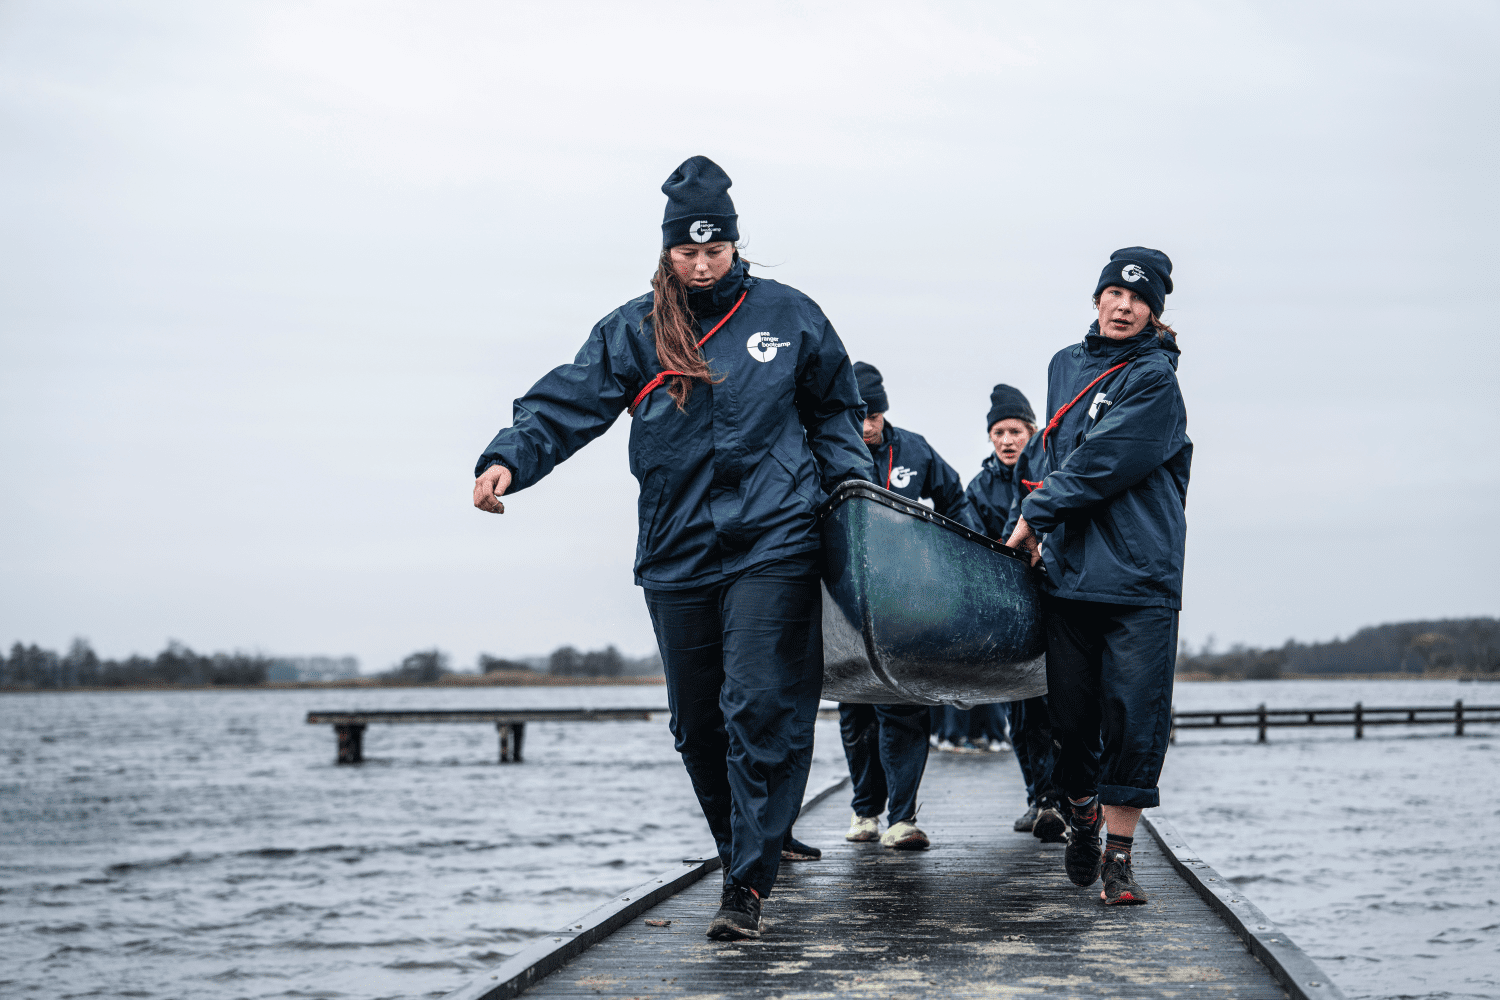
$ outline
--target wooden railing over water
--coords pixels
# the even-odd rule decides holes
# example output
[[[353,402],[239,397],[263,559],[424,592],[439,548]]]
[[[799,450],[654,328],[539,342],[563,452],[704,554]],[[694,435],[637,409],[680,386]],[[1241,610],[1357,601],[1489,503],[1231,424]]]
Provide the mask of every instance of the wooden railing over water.
[[[1355,739],[1363,738],[1365,728],[1371,726],[1441,725],[1453,727],[1455,736],[1463,736],[1467,725],[1500,723],[1500,705],[1465,706],[1460,698],[1451,705],[1437,706],[1367,707],[1358,702],[1350,708],[1270,709],[1263,703],[1254,709],[1211,711],[1173,711],[1172,742],[1179,730],[1244,728],[1258,730],[1258,742],[1267,742],[1268,729],[1295,727],[1333,727],[1352,728]]]

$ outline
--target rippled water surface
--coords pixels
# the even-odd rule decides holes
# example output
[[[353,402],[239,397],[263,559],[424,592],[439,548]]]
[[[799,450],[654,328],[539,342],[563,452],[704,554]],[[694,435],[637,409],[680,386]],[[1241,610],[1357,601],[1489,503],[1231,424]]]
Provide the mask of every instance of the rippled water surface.
[[[331,729],[302,722],[309,709],[346,708],[663,705],[663,688],[644,687],[37,694],[0,696],[0,744],[8,765],[0,787],[0,993],[7,997],[382,997],[440,995],[544,932],[707,846],[710,840],[661,716],[647,722],[529,725],[524,766],[496,766],[496,731],[486,725],[370,727],[363,767],[335,767]],[[1164,808],[1194,846],[1294,935],[1352,996],[1500,996],[1500,869],[1489,837],[1500,809],[1500,732],[1479,730],[1461,740],[1421,729],[1381,731],[1358,743],[1343,731],[1276,733],[1265,747],[1250,737],[1191,734],[1170,753],[1163,783]],[[1178,686],[1178,707],[1286,706],[1500,701],[1496,686],[1434,682],[1267,682]],[[843,769],[835,722],[819,722],[815,783]],[[1022,803],[988,803],[1006,830]],[[1013,758],[995,756],[987,766],[1014,768]]]

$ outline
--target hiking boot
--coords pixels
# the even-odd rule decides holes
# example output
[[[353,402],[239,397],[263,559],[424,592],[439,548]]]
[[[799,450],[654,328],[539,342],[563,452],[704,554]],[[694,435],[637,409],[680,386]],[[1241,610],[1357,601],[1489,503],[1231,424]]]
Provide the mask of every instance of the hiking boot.
[[[1038,816],[1039,808],[1035,803],[1029,805],[1027,811],[1021,816],[1016,819],[1013,825],[1014,832],[1031,832]]]
[[[750,887],[729,881],[723,889],[720,907],[713,918],[706,933],[707,937],[714,940],[729,941],[756,939],[761,936],[760,925],[761,901]]]
[[[1134,879],[1130,853],[1122,850],[1112,849],[1103,853],[1102,870],[1104,888],[1100,895],[1105,905],[1140,905],[1148,902],[1148,896]]]
[[[792,836],[790,831],[785,838],[783,843],[781,855],[783,861],[802,861],[819,860],[822,854],[821,850],[804,843]]]
[[[872,842],[880,838],[878,817],[862,817],[856,814],[851,814],[851,825],[845,839],[852,842]]]
[[[898,850],[923,850],[931,846],[928,837],[912,821],[901,821],[890,826],[880,840],[883,846]]]
[[[1033,836],[1045,843],[1063,843],[1067,838],[1068,824],[1064,817],[1061,806],[1056,800],[1042,800],[1032,831]]]
[[[1098,879],[1101,865],[1102,843],[1099,835],[1102,828],[1102,809],[1096,798],[1087,808],[1088,812],[1082,812],[1077,806],[1071,806],[1068,827],[1064,864],[1067,875],[1074,884],[1083,887],[1090,886]]]

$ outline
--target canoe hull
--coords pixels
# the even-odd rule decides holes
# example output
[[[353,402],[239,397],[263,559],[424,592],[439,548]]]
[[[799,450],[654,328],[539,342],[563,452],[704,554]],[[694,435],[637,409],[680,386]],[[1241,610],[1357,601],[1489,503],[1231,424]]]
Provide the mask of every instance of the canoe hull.
[[[843,483],[821,509],[824,564],[823,627],[825,699],[853,703],[951,704],[961,706],[1018,700],[1046,693],[1044,646],[1037,581],[1022,557],[900,496],[867,483]]]

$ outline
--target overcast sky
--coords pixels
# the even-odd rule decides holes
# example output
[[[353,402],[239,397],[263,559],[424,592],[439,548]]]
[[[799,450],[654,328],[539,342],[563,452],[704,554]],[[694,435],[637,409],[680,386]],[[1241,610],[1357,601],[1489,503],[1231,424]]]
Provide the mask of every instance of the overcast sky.
[[[0,638],[61,648],[81,634],[106,656],[156,652],[170,636],[197,648],[359,656],[368,672],[435,643],[467,666],[479,651],[511,656],[614,643],[633,656],[653,648],[644,602],[632,582],[636,490],[620,425],[492,517],[470,507],[473,461],[534,379],[572,356],[597,318],[646,289],[659,243],[663,180],[687,155],[708,154],[729,172],[748,256],[822,304],[851,353],[885,372],[892,422],[924,434],[967,481],[988,451],[983,424],[991,385],[1010,381],[1043,408],[1047,358],[1085,333],[1093,284],[1111,250],[1138,243],[1167,251],[1177,266],[1166,318],[1181,332],[1180,376],[1195,445],[1182,632],[1193,644],[1325,639],[1384,621],[1500,611],[1496,339],[1500,9],[1493,4],[770,4],[0,3]]]

